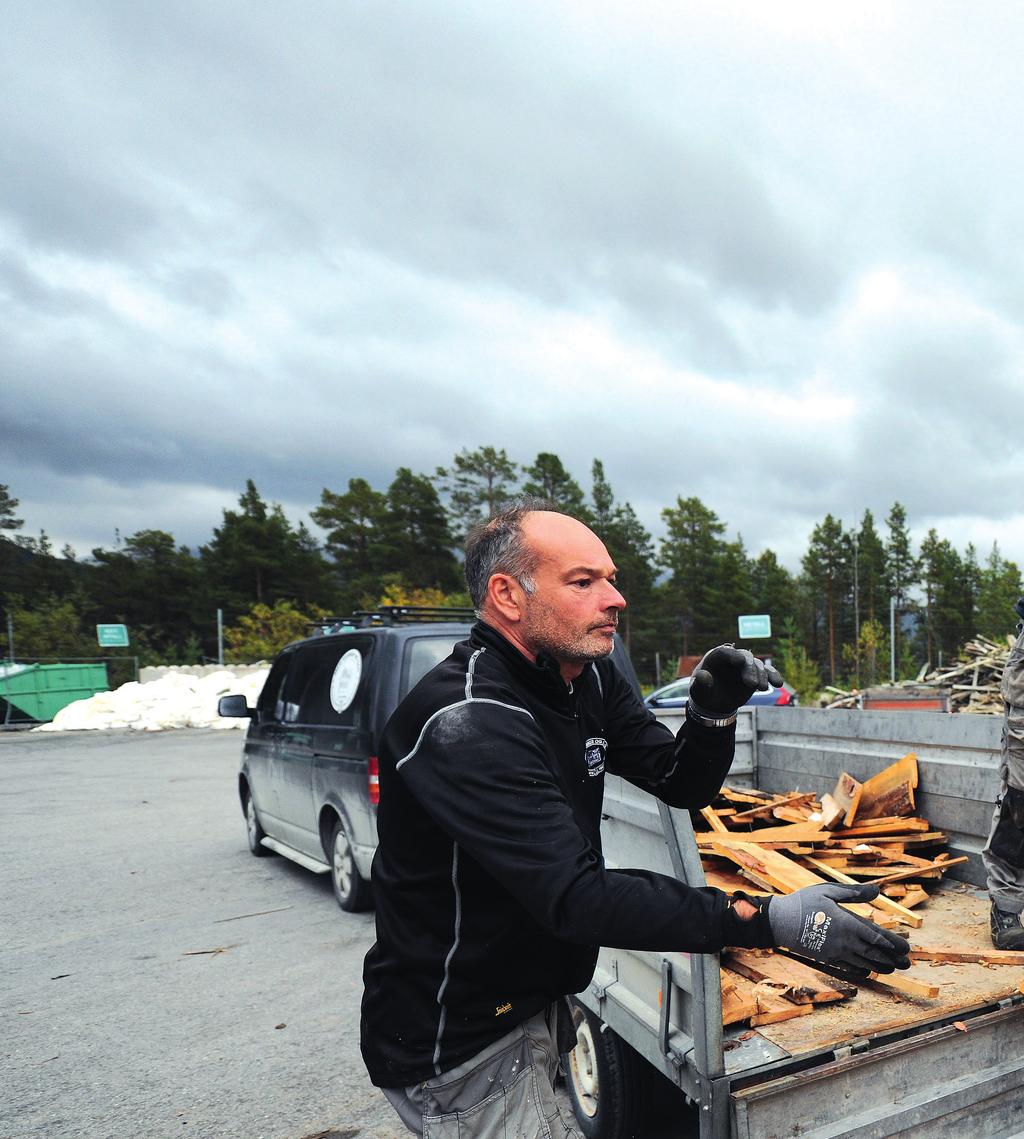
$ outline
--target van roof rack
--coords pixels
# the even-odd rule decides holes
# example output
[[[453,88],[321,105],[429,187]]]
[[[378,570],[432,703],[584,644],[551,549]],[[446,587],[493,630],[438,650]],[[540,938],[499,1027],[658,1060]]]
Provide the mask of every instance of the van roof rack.
[[[474,609],[461,607],[395,606],[382,606],[372,610],[357,610],[346,616],[328,616],[308,624],[311,628],[320,630],[325,635],[351,629],[421,623],[456,622],[467,622],[475,619]]]

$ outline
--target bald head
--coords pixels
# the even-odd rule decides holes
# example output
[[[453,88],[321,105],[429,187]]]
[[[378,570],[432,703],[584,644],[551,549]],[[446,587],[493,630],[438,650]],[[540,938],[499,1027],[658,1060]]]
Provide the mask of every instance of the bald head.
[[[616,569],[602,540],[580,521],[550,508],[549,502],[511,507],[472,532],[466,548],[466,575],[474,605],[480,617],[499,631],[532,660],[542,649],[557,659],[567,682],[577,675],[585,662],[609,655],[620,611],[626,604],[616,585]]]

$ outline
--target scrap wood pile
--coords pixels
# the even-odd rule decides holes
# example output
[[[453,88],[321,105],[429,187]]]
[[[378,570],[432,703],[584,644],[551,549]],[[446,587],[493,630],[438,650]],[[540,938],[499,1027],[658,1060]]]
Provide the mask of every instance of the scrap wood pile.
[[[1004,707],[1000,691],[1003,671],[1016,638],[1008,635],[1004,644],[979,635],[962,647],[956,663],[932,670],[926,666],[915,680],[880,687],[871,691],[890,691],[921,696],[938,691],[949,693],[949,711],[1003,715]],[[827,686],[823,691],[828,696],[822,702],[827,709],[860,707],[861,695],[859,691]]]
[[[924,919],[919,910],[929,897],[926,885],[933,884],[951,867],[968,859],[937,850],[947,837],[915,814],[915,790],[918,784],[917,756],[912,752],[862,783],[843,772],[831,794],[793,793],[775,795],[755,790],[724,787],[715,803],[699,812],[706,829],[694,829],[708,884],[730,892],[787,894],[806,886],[829,882],[878,884],[881,892],[873,902],[848,905],[848,909],[887,928],[920,928]],[[722,955],[723,1023],[747,1021],[754,1027],[812,1013],[815,1005],[851,999],[858,989],[768,950],[728,950]],[[911,996],[934,998],[939,988],[896,974],[872,981]],[[914,951],[912,960],[977,960],[978,954],[957,954],[950,951]],[[993,953],[980,955],[1005,964],[1024,964],[1024,954]]]
[[[941,687],[950,690],[950,711],[997,714],[1002,716],[1004,707],[1000,691],[1003,671],[1014,643],[1013,636],[1007,636],[1005,645],[991,641],[979,635],[963,647],[956,665],[929,672],[922,680],[931,687]]]

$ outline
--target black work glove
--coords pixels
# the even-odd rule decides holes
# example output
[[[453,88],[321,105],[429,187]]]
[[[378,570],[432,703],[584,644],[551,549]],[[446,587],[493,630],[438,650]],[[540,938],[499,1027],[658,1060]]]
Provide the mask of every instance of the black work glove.
[[[851,886],[836,883],[809,886],[784,896],[771,896],[768,913],[772,934],[777,946],[811,959],[844,967],[888,974],[910,966],[908,941],[899,935],[884,929],[840,907],[837,902],[868,902],[878,895],[878,886],[868,884]]]
[[[714,718],[730,716],[746,703],[754,691],[767,691],[770,684],[781,688],[783,679],[776,669],[754,657],[750,651],[726,644],[716,647],[705,655],[694,670],[688,696],[688,702],[698,714]]]

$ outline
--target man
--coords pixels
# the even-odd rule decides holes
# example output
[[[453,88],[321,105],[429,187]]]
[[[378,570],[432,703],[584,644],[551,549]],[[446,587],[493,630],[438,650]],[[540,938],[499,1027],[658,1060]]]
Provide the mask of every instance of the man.
[[[1024,596],[1016,602],[1015,610],[1021,619],[1017,626],[1017,638],[1003,671],[1001,692],[1005,707],[1000,766],[1001,785],[988,842],[982,854],[991,902],[990,929],[993,943],[997,949],[1024,950],[1024,925],[1021,920],[1024,909]]]
[[[762,904],[641,870],[606,870],[601,855],[600,822],[604,771],[620,775],[675,807],[698,808],[718,792],[733,759],[736,712],[754,690],[783,680],[746,652],[725,645],[708,653],[694,674],[685,722],[675,738],[640,702],[609,656],[624,599],[616,587],[615,566],[601,541],[583,523],[530,501],[500,514],[469,536],[465,572],[479,620],[470,637],[412,690],[387,725],[380,751],[379,845],[373,866],[378,940],[365,959],[361,1049],[369,1071],[411,1131],[429,1137],[491,1135],[499,1120],[516,1137],[577,1135],[560,1120],[551,1089],[559,1056],[571,1043],[564,996],[587,988],[601,947],[714,952],[726,945],[756,947],[788,944],[802,953],[886,972],[909,963],[907,942],[840,909],[833,899],[864,900],[878,890],[825,885]]]

